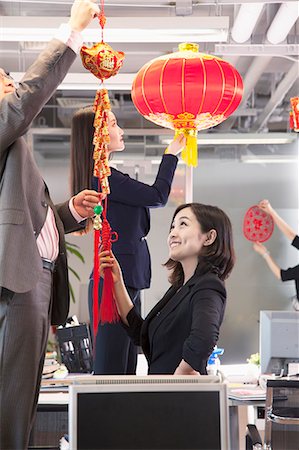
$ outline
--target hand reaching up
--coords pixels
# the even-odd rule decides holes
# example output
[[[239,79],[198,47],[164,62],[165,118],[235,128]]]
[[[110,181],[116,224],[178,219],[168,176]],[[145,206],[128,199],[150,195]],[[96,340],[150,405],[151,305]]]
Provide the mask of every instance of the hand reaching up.
[[[253,244],[253,246],[254,250],[258,253],[263,256],[263,255],[268,253],[267,249],[263,244],[258,241]]]
[[[69,24],[72,30],[75,31],[81,32],[87,27],[94,17],[100,14],[100,8],[95,4],[96,0],[75,0],[72,6],[71,11],[71,16],[69,22]]]
[[[182,132],[181,134],[180,134],[174,138],[167,148],[165,152],[167,154],[171,154],[175,156],[176,156],[183,150],[186,145],[186,138]]]

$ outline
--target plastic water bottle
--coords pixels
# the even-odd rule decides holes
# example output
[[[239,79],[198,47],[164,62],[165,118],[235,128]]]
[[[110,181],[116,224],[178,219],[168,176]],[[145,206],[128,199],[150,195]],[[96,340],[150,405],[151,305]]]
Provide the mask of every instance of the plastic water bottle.
[[[223,348],[219,348],[216,346],[215,346],[213,351],[209,358],[207,365],[207,371],[208,375],[212,375],[216,376],[220,367],[220,362],[219,355],[221,355],[224,353],[224,349]]]

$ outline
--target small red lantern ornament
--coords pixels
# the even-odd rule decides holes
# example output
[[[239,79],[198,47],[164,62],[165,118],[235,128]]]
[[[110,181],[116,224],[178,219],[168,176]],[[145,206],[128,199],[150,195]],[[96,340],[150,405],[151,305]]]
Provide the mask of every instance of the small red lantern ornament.
[[[140,69],[133,82],[132,91],[132,100],[138,111],[147,119],[161,126],[175,130],[177,135],[183,131],[187,139],[186,147],[181,155],[188,165],[197,166],[197,131],[209,128],[219,124],[232,114],[241,102],[243,89],[243,85],[241,77],[235,68],[227,62],[215,56],[198,53],[198,44],[188,43],[179,44],[179,51],[174,53],[151,60]]]
[[[299,132],[299,97],[294,97],[290,99],[290,101],[292,110],[290,113],[290,129],[296,131],[294,132]]]
[[[96,44],[91,48],[84,46],[82,47],[80,52],[82,60],[83,66],[88,70],[94,75],[101,80],[107,79],[117,74],[123,64],[124,56],[123,52],[114,50],[110,45],[102,41]]]

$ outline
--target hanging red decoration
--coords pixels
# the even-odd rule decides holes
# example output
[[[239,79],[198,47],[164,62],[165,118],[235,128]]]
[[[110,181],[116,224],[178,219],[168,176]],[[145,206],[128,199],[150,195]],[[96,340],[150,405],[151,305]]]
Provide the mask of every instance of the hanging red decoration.
[[[243,89],[243,85],[241,77],[235,68],[227,62],[215,56],[199,53],[197,44],[185,43],[179,45],[179,51],[152,60],[141,68],[134,79],[132,89],[132,99],[138,111],[147,119],[164,127],[174,129],[177,134],[183,132],[187,138],[186,147],[181,155],[188,165],[197,166],[197,131],[206,129],[219,124],[232,114],[241,102]]]
[[[99,257],[100,246],[103,250],[111,250],[111,243],[118,238],[117,233],[112,232],[107,217],[107,196],[110,192],[108,177],[111,173],[108,162],[108,147],[110,140],[108,126],[108,115],[111,108],[107,89],[99,89],[96,94],[94,105],[94,110],[95,114],[94,125],[95,130],[93,139],[94,149],[93,160],[94,158],[94,176],[98,178],[98,190],[102,193],[103,207],[101,203],[94,208],[95,216],[93,220],[94,234],[94,259],[93,312],[93,327],[94,337],[96,337],[99,323],[114,322],[118,321],[119,317],[113,294],[113,283],[111,269],[106,267],[104,275],[104,283],[102,293],[100,311],[98,307],[99,267],[100,264]],[[111,46],[105,43],[103,39],[103,33],[106,20],[104,12],[104,0],[101,0],[101,13],[99,17],[99,22],[102,29],[102,41],[90,48],[83,46],[80,53],[84,67],[103,82],[104,80],[116,75],[122,65],[124,57],[124,53],[113,50]]]
[[[292,110],[290,113],[290,129],[295,131],[298,132],[299,132],[299,97],[294,97],[290,99],[290,101]]]
[[[254,205],[249,208],[245,214],[243,224],[243,233],[246,239],[255,242],[264,242],[268,240],[271,236],[273,232],[274,228],[274,223],[272,217],[264,211],[257,206],[259,205]]]
[[[81,50],[81,56],[84,67],[88,70],[94,75],[101,80],[107,79],[117,74],[121,67],[123,63],[124,57],[124,53],[119,51],[115,51],[110,45],[104,42],[101,42],[96,44],[90,48],[83,46]]]

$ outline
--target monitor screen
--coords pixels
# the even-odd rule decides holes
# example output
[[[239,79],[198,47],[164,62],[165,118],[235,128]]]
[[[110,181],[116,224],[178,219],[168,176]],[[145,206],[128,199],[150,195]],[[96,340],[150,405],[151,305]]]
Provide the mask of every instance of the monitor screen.
[[[260,311],[260,350],[261,372],[263,374],[268,373],[266,374],[287,375],[288,373],[288,368],[290,363],[299,363],[299,312],[295,311]]]
[[[162,378],[149,376],[147,383],[135,377],[135,383],[122,383],[122,379],[127,377],[119,377],[119,384],[109,384],[83,385],[75,385],[70,387],[69,429],[70,439],[70,447],[74,450],[135,450],[160,450],[164,449],[179,450],[229,450],[228,404],[227,400],[226,385],[219,383],[204,383],[205,377],[175,377]]]

